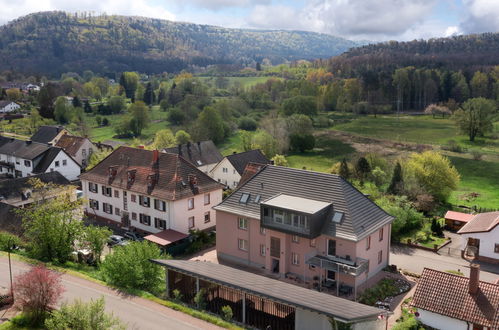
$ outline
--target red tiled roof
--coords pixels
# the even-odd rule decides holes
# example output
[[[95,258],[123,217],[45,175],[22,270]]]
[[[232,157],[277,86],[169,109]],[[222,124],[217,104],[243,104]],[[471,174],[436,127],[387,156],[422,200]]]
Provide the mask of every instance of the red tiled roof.
[[[215,181],[179,155],[167,153],[158,152],[158,157],[157,168],[152,165],[154,151],[121,146],[93,168],[80,176],[81,179],[104,185],[134,192],[144,195],[148,195],[166,200],[177,200],[212,191],[222,189],[222,185]],[[157,170],[156,183],[151,186],[148,185],[148,178],[155,175]],[[128,176],[129,172],[134,173],[135,179],[129,183]],[[116,171],[113,179],[109,176],[109,172],[111,168]],[[194,177],[198,181],[195,185],[190,183],[189,179]]]
[[[460,234],[467,233],[482,232],[486,232],[490,231],[496,227],[499,223],[499,211],[492,212],[482,213],[476,215],[465,225],[457,232]]]
[[[250,162],[246,166],[237,187],[241,186],[257,173],[263,168],[267,165],[263,164]]]
[[[467,222],[471,220],[474,216],[473,214],[468,214],[460,212],[451,211],[447,211],[447,212],[444,217],[446,219],[463,222]]]
[[[85,142],[86,138],[65,134],[60,138],[56,144],[56,146],[61,148],[65,150],[66,152],[67,153],[73,157],[75,157],[77,153],[83,144]]]
[[[411,304],[415,307],[432,312],[494,329],[499,329],[499,285],[487,282],[480,281],[477,294],[469,294],[469,278],[431,269],[425,268],[419,281]]]
[[[165,246],[172,243],[180,240],[189,236],[187,235],[174,230],[168,229],[170,230],[165,230],[156,234],[152,234],[145,237],[145,239],[157,244],[161,246]]]

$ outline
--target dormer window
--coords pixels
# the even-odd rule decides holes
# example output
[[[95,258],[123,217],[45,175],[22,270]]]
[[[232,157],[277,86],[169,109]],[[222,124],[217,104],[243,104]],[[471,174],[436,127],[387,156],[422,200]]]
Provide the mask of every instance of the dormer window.
[[[131,171],[127,171],[127,181],[128,185],[132,185],[134,183],[135,179],[136,171],[134,170],[129,170]]]
[[[108,174],[109,180],[113,180],[115,177],[117,173],[117,168],[112,166],[108,168]]]
[[[342,212],[334,212],[334,213],[332,217],[332,222],[335,223],[340,224],[343,218],[344,213]]]
[[[250,194],[248,193],[242,193],[241,197],[239,201],[240,203],[247,204],[248,201],[250,197]]]

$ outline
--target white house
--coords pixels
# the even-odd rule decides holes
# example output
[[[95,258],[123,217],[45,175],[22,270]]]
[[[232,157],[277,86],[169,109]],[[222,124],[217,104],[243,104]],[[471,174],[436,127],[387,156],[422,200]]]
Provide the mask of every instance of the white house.
[[[67,153],[83,167],[81,168],[85,168],[88,164],[89,159],[92,153],[96,151],[97,147],[87,138],[69,135],[70,134],[65,134],[60,137],[55,145],[56,146],[62,148]]]
[[[499,329],[499,284],[480,281],[479,276],[480,266],[473,263],[470,268],[470,278],[436,270],[425,268],[417,285],[411,305],[417,309],[416,316],[419,321],[428,326],[442,330],[457,330],[480,329],[486,330]]]
[[[238,185],[246,167],[250,163],[267,165],[272,162],[259,150],[251,150],[245,152],[232,154],[225,157],[210,171],[209,175],[214,179],[231,189],[235,189]]]
[[[473,257],[481,261],[485,261],[491,263],[499,264],[499,211],[482,213],[476,215],[457,232],[461,234],[462,252],[463,256]]]
[[[212,141],[208,140],[209,141],[201,141],[194,143],[189,142],[185,144],[179,145],[176,147],[167,148],[162,150],[162,152],[169,153],[177,154],[181,156],[203,172],[207,174],[211,171],[211,169],[223,159],[223,157],[220,152]]]
[[[72,181],[77,180],[81,172],[81,168],[79,164],[66,153],[63,149],[36,142],[19,140],[12,138],[7,138],[0,135],[0,175],[11,177],[23,177],[30,176],[34,174],[56,171],[60,172],[67,180]]]
[[[0,113],[6,113],[14,111],[20,109],[21,107],[20,105],[14,102],[10,101],[0,101]]]
[[[186,234],[192,229],[204,230],[215,226],[215,212],[211,210],[212,206],[222,202],[222,186],[209,177],[179,155],[122,146],[115,150],[106,158],[92,169],[80,176],[84,196],[88,201],[86,208],[86,213],[98,220],[116,224],[124,228],[137,230],[142,232],[156,234],[165,232],[174,236],[179,233]]]

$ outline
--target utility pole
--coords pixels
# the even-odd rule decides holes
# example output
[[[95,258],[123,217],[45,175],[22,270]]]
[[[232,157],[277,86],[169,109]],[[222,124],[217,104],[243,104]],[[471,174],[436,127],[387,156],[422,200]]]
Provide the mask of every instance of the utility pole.
[[[13,244],[11,238],[9,238],[8,245],[8,251],[7,249],[8,255],[9,268],[10,280],[10,290],[12,301],[14,301],[13,286],[12,270],[11,265],[11,256],[10,258],[11,251],[13,248]]]

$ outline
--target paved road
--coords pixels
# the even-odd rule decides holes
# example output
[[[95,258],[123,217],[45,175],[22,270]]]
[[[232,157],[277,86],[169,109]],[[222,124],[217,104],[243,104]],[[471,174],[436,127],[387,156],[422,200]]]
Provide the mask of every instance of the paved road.
[[[394,264],[401,268],[411,272],[420,274],[425,267],[442,271],[451,270],[459,270],[467,276],[469,276],[469,262],[459,257],[449,256],[445,255],[445,248],[443,249],[441,254],[419,249],[411,248],[405,246],[393,245],[391,249],[390,258],[390,264]],[[499,266],[489,265],[491,264],[481,264],[481,268],[480,279],[484,281],[493,282],[499,279]]]
[[[97,299],[104,295],[106,303],[106,310],[118,317],[128,324],[129,329],[145,329],[149,330],[160,329],[177,329],[181,330],[204,329],[221,329],[214,325],[173,310],[142,298],[125,296],[107,287],[70,275],[64,274],[62,277],[62,282],[66,290],[63,296],[63,301],[72,301],[77,298],[87,301],[91,299]],[[9,282],[8,261],[6,257],[0,256],[0,291],[4,292],[8,290]],[[30,266],[24,263],[17,261],[13,261],[13,275],[15,276],[28,270]]]

